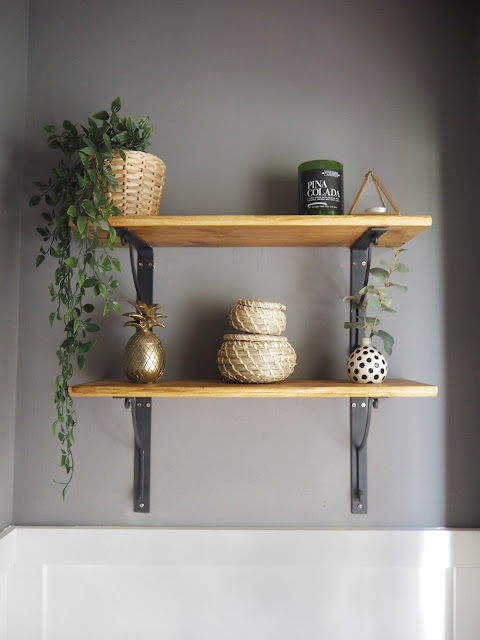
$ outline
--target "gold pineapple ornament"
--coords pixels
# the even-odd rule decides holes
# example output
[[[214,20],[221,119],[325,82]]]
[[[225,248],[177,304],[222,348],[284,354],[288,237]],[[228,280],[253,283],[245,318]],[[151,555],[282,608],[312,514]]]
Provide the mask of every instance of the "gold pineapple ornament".
[[[154,326],[166,327],[159,319],[167,316],[157,312],[162,306],[155,304],[149,305],[142,301],[129,303],[135,308],[135,312],[122,314],[132,319],[123,326],[133,326],[138,330],[129,340],[126,346],[124,354],[124,371],[130,382],[151,383],[159,380],[165,370],[165,357],[161,340],[151,331]]]

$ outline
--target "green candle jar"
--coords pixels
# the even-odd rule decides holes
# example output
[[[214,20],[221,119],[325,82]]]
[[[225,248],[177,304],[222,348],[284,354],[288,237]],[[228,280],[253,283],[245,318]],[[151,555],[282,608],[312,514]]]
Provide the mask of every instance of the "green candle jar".
[[[343,215],[343,165],[337,161],[327,160],[313,160],[301,164],[298,168],[298,187],[299,191],[298,204],[298,213],[302,215],[308,214],[321,215]]]

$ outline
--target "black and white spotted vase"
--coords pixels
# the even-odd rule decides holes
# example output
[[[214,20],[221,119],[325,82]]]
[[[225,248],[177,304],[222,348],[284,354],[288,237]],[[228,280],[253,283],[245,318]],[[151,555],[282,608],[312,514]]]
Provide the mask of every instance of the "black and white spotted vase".
[[[348,358],[347,369],[348,376],[351,381],[359,383],[381,383],[386,379],[387,373],[387,363],[381,352],[372,345],[372,339],[365,337],[361,339],[361,345],[354,350]]]

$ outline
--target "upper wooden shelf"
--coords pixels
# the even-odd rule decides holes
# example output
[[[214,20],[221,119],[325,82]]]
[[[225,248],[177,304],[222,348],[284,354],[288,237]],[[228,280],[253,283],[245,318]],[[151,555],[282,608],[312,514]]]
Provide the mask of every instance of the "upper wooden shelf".
[[[343,216],[265,215],[174,216],[154,216],[150,217],[130,216],[111,217],[110,222],[114,228],[126,227],[151,246],[158,247],[301,247],[315,246],[350,247],[371,227],[388,227],[389,231],[380,237],[379,245],[401,246],[432,225],[431,216],[375,215],[352,214]]]
[[[407,380],[388,380],[380,384],[360,384],[347,381],[321,380],[300,381],[296,380],[265,384],[241,384],[211,380],[181,381],[162,381],[152,384],[133,383],[120,380],[101,380],[72,386],[68,393],[73,397],[113,397],[118,398],[139,397],[238,398],[301,398],[368,397],[376,398],[435,397],[439,389],[435,386]]]

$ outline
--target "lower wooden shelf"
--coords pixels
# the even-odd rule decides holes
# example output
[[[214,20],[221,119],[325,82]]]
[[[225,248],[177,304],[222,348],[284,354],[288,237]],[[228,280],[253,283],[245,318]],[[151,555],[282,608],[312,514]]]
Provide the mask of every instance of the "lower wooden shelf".
[[[434,397],[438,394],[438,387],[408,380],[388,380],[380,384],[358,384],[347,381],[325,380],[295,380],[266,384],[238,384],[214,380],[174,381],[165,380],[151,384],[134,383],[120,380],[101,380],[72,386],[68,389],[71,397],[112,397],[116,398],[137,397],[236,398],[314,398],[357,397],[375,398]]]

